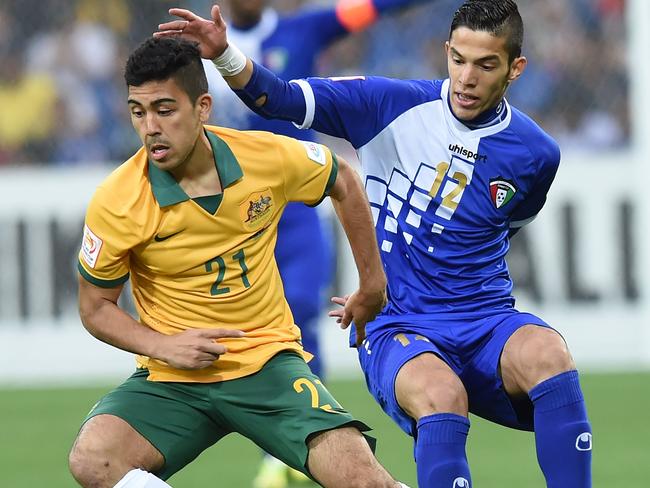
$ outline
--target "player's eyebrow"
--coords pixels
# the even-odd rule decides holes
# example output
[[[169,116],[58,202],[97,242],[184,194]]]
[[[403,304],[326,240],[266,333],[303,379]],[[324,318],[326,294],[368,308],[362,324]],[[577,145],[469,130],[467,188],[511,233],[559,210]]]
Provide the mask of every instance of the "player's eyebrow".
[[[498,55],[494,54],[490,54],[490,55],[485,56],[474,61],[474,62],[479,63],[485,62],[500,61],[500,59]],[[450,47],[450,50],[453,55],[464,59],[464,56],[453,47]]]
[[[163,103],[176,103],[177,101],[176,99],[170,98],[161,98],[154,100],[151,104],[152,106],[159,105]],[[128,104],[133,104],[142,106],[143,104],[140,102],[130,97],[127,101]]]

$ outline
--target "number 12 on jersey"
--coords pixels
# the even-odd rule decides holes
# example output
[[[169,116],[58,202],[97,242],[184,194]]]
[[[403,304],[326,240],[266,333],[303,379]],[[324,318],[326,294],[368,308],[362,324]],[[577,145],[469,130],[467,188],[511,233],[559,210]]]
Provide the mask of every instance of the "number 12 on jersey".
[[[450,220],[459,204],[466,186],[470,184],[473,173],[473,165],[460,160],[454,159],[451,164],[447,162],[440,162],[436,167],[436,176],[434,181],[428,194],[434,199],[440,193],[442,201],[436,212],[437,216]],[[445,176],[448,180],[445,182]]]

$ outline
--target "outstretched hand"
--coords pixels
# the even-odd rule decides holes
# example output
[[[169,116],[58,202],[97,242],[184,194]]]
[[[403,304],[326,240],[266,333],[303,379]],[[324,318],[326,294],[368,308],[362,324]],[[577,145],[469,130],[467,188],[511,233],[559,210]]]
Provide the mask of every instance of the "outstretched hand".
[[[335,317],[340,325],[341,329],[347,329],[352,321],[356,330],[356,347],[360,346],[365,339],[365,327],[368,322],[373,320],[386,304],[386,294],[385,289],[371,292],[359,289],[351,295],[347,295],[343,297],[332,297],[330,301],[343,307],[343,308],[328,312],[328,317]]]
[[[198,43],[201,54],[201,57],[212,60],[222,54],[228,45],[226,30],[226,25],[221,15],[219,6],[214,5],[211,10],[211,19],[205,19],[186,9],[176,8],[169,9],[170,14],[179,18],[182,20],[175,20],[158,25],[158,31],[153,34],[156,37],[170,37],[177,36],[190,41]]]

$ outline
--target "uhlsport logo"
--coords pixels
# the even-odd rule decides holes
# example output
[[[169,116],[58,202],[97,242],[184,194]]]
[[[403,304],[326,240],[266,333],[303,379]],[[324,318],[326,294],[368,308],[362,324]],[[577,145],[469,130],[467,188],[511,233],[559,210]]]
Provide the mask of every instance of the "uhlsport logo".
[[[516,187],[509,181],[504,179],[492,179],[490,182],[490,189],[491,199],[496,208],[499,209],[505,205],[513,198],[517,191]]]
[[[592,434],[588,432],[583,432],[576,438],[576,442],[575,446],[578,451],[592,451]]]
[[[267,222],[270,218],[272,214],[273,201],[271,189],[267,189],[262,191],[253,193],[243,202],[240,205],[240,215],[246,227],[253,229],[259,227]]]
[[[470,488],[470,484],[468,480],[465,478],[461,477],[457,477],[453,482],[452,488]]]

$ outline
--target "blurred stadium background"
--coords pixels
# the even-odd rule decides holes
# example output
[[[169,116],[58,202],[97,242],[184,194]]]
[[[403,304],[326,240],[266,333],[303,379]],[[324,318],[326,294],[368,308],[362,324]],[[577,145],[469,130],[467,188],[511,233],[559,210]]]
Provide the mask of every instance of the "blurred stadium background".
[[[101,394],[128,374],[134,365],[131,356],[100,343],[84,331],[76,314],[76,259],[85,207],[98,181],[139,147],[126,110],[122,67],[129,52],[167,18],[167,8],[180,5],[208,14],[210,0],[0,0],[0,451],[0,487],[75,486],[66,469],[66,454],[81,419]],[[595,435],[595,487],[650,487],[650,224],[650,195],[646,188],[650,173],[650,98],[646,84],[650,76],[650,3],[646,0],[518,0],[527,29],[524,50],[530,61],[527,71],[509,92],[509,102],[529,113],[561,143],[564,161],[540,219],[513,240],[510,260],[519,306],[543,316],[567,338],[581,371]],[[409,78],[445,77],[446,68],[442,48],[451,15],[461,0],[437,0],[380,21],[367,32],[342,40],[320,58],[320,72],[327,75],[377,74]],[[324,317],[321,328],[332,389],[354,413],[376,426],[380,441],[379,456],[394,473],[416,486],[410,441],[383,417],[364,388],[353,351],[346,349],[346,336]],[[530,434],[508,431],[474,419],[469,451],[476,487],[543,487]],[[246,440],[226,440],[173,479],[174,486],[248,487],[259,456]],[[349,254],[338,254],[336,293],[355,287]],[[273,5],[283,10],[331,3],[284,0]],[[351,149],[340,141],[326,141],[353,160]]]

